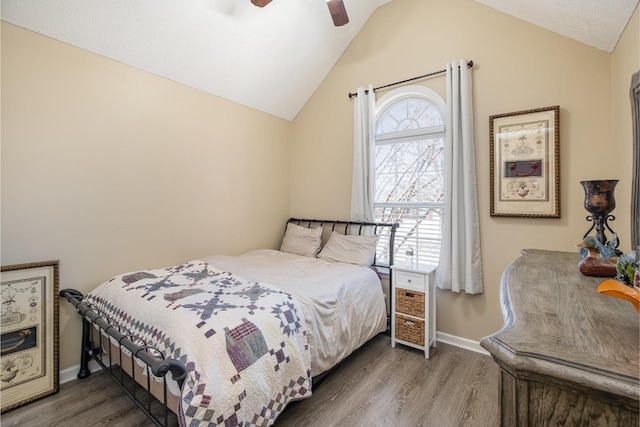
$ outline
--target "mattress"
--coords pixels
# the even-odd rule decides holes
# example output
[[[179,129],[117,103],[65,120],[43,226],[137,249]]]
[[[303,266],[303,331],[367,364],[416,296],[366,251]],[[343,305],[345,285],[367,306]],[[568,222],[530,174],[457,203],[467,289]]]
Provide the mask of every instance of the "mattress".
[[[199,259],[220,270],[230,272],[246,280],[270,284],[294,296],[301,304],[302,316],[306,325],[311,353],[311,370],[313,376],[321,374],[334,366],[378,333],[385,331],[387,322],[385,301],[380,280],[376,272],[371,268],[284,253],[279,251],[263,249],[251,251],[239,256],[213,255]]]

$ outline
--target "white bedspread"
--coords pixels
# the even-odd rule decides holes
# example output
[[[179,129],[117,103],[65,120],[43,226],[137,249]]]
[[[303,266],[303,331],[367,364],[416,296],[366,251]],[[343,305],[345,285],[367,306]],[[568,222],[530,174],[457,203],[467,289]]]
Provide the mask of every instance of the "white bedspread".
[[[231,272],[247,280],[271,284],[292,295],[301,303],[311,349],[311,367],[313,375],[317,375],[331,368],[371,338],[386,329],[386,310],[384,296],[379,278],[372,269],[348,264],[289,254],[273,250],[254,250],[239,256],[214,255],[201,259],[221,270]]]

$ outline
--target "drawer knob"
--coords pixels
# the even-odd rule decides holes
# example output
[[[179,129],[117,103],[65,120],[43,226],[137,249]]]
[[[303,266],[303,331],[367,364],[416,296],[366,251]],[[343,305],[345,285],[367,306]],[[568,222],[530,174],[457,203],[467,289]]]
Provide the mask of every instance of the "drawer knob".
[[[408,279],[408,283],[411,283],[413,281],[410,279]]]

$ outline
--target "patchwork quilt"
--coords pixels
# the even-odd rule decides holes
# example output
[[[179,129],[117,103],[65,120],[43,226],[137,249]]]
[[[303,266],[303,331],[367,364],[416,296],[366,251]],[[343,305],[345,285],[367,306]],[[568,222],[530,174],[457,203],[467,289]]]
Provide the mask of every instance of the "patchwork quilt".
[[[289,294],[268,284],[247,281],[217,269],[204,262],[193,261],[186,264],[167,268],[141,271],[116,276],[86,296],[85,300],[110,321],[127,327],[130,332],[162,351],[166,357],[183,361],[189,370],[182,391],[178,417],[181,425],[189,427],[251,425],[270,426],[289,402],[311,396],[311,365],[307,331],[295,299]]]

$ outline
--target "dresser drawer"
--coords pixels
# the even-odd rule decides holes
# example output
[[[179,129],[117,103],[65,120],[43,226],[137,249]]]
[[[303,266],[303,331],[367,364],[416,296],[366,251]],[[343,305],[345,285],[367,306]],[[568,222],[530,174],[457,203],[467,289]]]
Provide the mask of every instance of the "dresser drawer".
[[[424,292],[426,289],[426,282],[427,280],[424,274],[413,273],[405,271],[396,271],[395,278],[395,286],[398,287],[420,291]]]
[[[424,318],[425,316],[425,293],[416,291],[399,288],[395,288],[395,308],[396,312]]]
[[[425,340],[425,322],[422,320],[406,317],[399,314],[395,314],[395,338],[401,340],[415,344],[420,346],[424,346]]]

